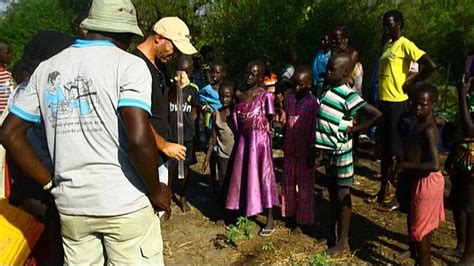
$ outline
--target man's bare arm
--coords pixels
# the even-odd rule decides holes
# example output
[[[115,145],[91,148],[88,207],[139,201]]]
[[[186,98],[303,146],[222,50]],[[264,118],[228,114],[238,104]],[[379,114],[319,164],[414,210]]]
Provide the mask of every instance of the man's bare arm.
[[[155,141],[157,147],[159,151],[163,152],[167,157],[178,160],[184,160],[186,155],[186,149],[184,146],[174,143],[166,141],[162,136],[158,134],[151,123],[149,123],[149,127],[151,128]]]
[[[16,164],[29,176],[30,176],[42,186],[47,185],[52,179],[52,173],[48,168],[44,166],[39,158],[34,151],[31,145],[26,138],[26,130],[33,125],[10,113],[5,120],[1,129],[0,130],[0,137],[2,144]]]
[[[417,62],[419,65],[419,72],[415,74],[409,74],[403,86],[403,91],[408,92],[412,85],[417,82],[425,80],[431,76],[431,75],[437,67],[437,65],[434,61],[428,54],[424,54]]]
[[[155,206],[165,210],[166,214],[166,219],[168,219],[171,213],[170,203],[171,201],[171,190],[165,185],[159,182],[158,168],[160,158],[159,158],[157,146],[155,144],[154,136],[149,124],[148,115],[144,110],[133,107],[121,107],[120,111],[126,131],[129,154],[144,183],[148,190],[150,199]]]
[[[358,131],[367,129],[372,126],[382,117],[382,113],[376,108],[372,105],[367,103],[362,107],[362,111],[369,115],[369,119],[368,119],[352,128],[348,127],[349,132],[346,133],[358,132],[356,131]]]

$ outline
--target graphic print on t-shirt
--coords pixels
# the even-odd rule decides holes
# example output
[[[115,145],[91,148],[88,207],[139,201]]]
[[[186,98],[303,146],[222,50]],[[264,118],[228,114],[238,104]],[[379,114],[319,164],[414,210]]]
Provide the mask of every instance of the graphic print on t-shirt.
[[[51,122],[71,117],[74,113],[78,112],[80,117],[89,116],[96,116],[96,112],[92,112],[91,104],[95,106],[97,101],[96,93],[91,92],[90,89],[92,85],[92,80],[79,76],[64,84],[61,79],[62,77],[59,71],[53,71],[48,76],[48,83],[49,87],[44,91],[44,99],[48,108],[47,118]]]

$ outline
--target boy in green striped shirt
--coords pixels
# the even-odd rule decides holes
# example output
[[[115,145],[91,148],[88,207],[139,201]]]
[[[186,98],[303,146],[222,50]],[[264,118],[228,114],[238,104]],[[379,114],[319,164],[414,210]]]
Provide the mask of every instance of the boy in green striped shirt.
[[[328,160],[326,172],[330,177],[328,189],[330,198],[331,210],[331,235],[328,239],[330,248],[327,254],[334,257],[350,252],[348,241],[349,228],[351,215],[351,201],[350,188],[353,182],[354,170],[352,156],[352,133],[369,128],[382,116],[381,112],[368,103],[347,85],[355,64],[351,59],[350,55],[344,52],[340,52],[333,55],[328,63],[326,75],[331,85],[330,89],[323,94],[319,111],[317,115],[316,130],[316,147],[326,153]],[[368,120],[353,127],[353,117],[361,110],[367,114]]]

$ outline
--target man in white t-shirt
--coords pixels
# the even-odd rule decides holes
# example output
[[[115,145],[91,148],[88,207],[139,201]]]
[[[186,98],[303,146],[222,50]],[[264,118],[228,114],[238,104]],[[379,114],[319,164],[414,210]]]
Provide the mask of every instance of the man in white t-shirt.
[[[65,264],[104,264],[105,257],[108,264],[163,264],[161,232],[159,219],[155,214],[152,206],[164,210],[169,218],[171,193],[168,187],[158,181],[158,153],[149,124],[151,89],[151,77],[146,65],[141,59],[124,51],[129,46],[133,35],[143,36],[137,22],[135,9],[130,0],[93,0],[88,18],[82,22],[81,27],[88,30],[86,39],[77,39],[73,45],[39,65],[33,74],[26,89],[16,94],[0,134],[6,148],[21,169],[53,194],[59,212],[65,253]],[[25,138],[26,131],[33,123],[44,122],[47,141],[54,168],[54,173],[42,165]]]

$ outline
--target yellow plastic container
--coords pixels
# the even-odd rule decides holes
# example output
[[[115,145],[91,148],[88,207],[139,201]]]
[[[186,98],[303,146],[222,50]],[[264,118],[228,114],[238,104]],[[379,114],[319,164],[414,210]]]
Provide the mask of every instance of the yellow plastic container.
[[[9,204],[6,199],[0,199],[0,265],[23,265],[37,242],[44,228],[44,225],[38,221],[32,216],[26,212]]]

